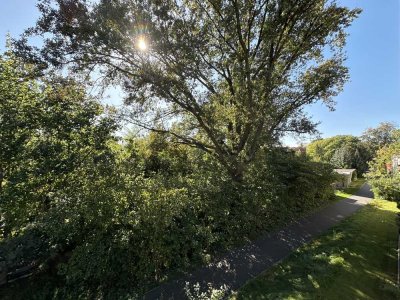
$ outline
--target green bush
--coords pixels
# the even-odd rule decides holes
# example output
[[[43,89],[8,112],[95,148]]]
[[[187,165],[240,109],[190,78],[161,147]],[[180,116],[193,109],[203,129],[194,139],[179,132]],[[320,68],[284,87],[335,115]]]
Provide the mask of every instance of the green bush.
[[[374,192],[375,196],[381,199],[390,200],[400,202],[400,176],[398,175],[396,176],[383,176],[378,178],[372,179],[369,180],[369,184],[370,183],[372,187],[372,191]]]
[[[397,201],[399,204],[400,200],[400,172],[395,173],[387,169],[387,164],[392,164],[392,156],[400,154],[400,142],[399,142],[384,146],[377,151],[374,159],[369,163],[370,170],[367,176],[369,182],[375,195],[382,199]]]

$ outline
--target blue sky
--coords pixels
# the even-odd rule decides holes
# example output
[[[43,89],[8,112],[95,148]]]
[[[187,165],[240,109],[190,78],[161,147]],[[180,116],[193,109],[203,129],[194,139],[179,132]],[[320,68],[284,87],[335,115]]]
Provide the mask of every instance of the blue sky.
[[[364,11],[348,31],[349,35],[346,48],[348,59],[346,63],[350,70],[351,79],[346,85],[343,92],[336,99],[336,110],[331,112],[321,104],[313,105],[307,109],[314,119],[321,122],[319,129],[324,137],[340,134],[350,134],[359,135],[366,127],[373,127],[384,121],[392,121],[400,125],[400,0],[340,0],[341,3],[351,7],[361,7]],[[0,0],[0,53],[4,50],[6,36],[8,32],[14,37],[18,36],[26,28],[34,24],[38,16],[38,12],[35,6],[36,0]],[[113,102],[118,102],[119,97],[116,92],[112,97]],[[294,144],[293,140],[287,138],[287,144]]]

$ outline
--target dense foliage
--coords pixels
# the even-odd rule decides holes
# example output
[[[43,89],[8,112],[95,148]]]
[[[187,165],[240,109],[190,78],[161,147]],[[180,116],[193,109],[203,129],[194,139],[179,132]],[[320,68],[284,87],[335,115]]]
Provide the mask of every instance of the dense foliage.
[[[0,58],[0,136],[6,143],[1,144],[1,162],[2,179],[0,195],[1,228],[0,257],[1,273],[8,272],[8,280],[17,278],[19,269],[27,268],[34,276],[8,284],[0,293],[5,298],[50,298],[67,299],[106,298],[110,299],[134,297],[148,288],[191,266],[208,262],[215,254],[286,222],[329,201],[332,196],[332,172],[329,165],[310,161],[305,157],[279,147],[260,150],[241,183],[233,181],[222,165],[206,152],[184,145],[164,134],[154,133],[141,137],[129,135],[119,141],[115,135],[118,127],[115,120],[98,102],[87,95],[83,86],[74,81],[56,77],[36,78],[35,68],[9,55]]]
[[[328,159],[311,159],[280,146],[280,139],[286,132],[307,133],[315,131],[315,125],[304,111],[305,106],[321,100],[332,109],[332,98],[339,93],[348,77],[343,50],[347,28],[361,11],[340,6],[334,0],[268,1],[159,1],[135,0],[101,1],[42,0],[37,3],[41,16],[35,27],[28,29],[22,39],[13,44],[14,56],[8,53],[0,58],[0,207],[1,220],[0,261],[0,284],[7,283],[0,295],[8,298],[65,299],[133,299],[151,287],[197,265],[209,262],[215,254],[293,219],[330,201],[333,195],[331,184],[334,180],[330,163],[363,167],[359,145],[353,140],[341,142]],[[90,94],[85,81],[94,74],[103,89],[112,83],[123,87],[126,95],[125,106],[118,115],[147,130],[143,135],[123,134],[119,131],[120,119]],[[29,46],[29,36],[43,37],[40,48]],[[23,280],[18,277],[32,275]]]
[[[400,130],[394,123],[390,122],[381,122],[377,127],[373,128],[367,128],[361,136],[361,138],[371,150],[373,152],[375,152],[382,147],[387,146],[399,140],[400,140]]]
[[[73,81],[56,77],[45,80],[34,80],[35,70],[10,56],[0,58],[0,135],[2,140],[0,157],[1,177],[0,203],[2,244],[1,259],[7,263],[7,271],[11,272],[29,264],[35,265],[50,264],[62,253],[75,246],[76,241],[87,234],[91,226],[90,221],[101,223],[102,205],[93,198],[93,190],[98,194],[101,189],[106,193],[105,176],[112,169],[113,155],[106,143],[114,140],[111,134],[116,130],[116,125],[112,119],[102,116],[103,108],[98,102],[86,96],[83,87]],[[105,196],[102,201],[108,201]]]
[[[335,0],[207,1],[186,0],[182,1],[126,0],[111,1],[59,0],[41,0],[38,5],[42,15],[35,27],[28,30],[26,37],[38,35],[45,38],[43,47],[36,49],[26,43],[28,39],[22,39],[16,44],[19,54],[44,64],[59,67],[71,67],[75,70],[100,71],[108,83],[112,81],[122,85],[126,92],[126,102],[132,110],[131,122],[148,129],[167,134],[181,143],[196,147],[211,154],[228,172],[233,180],[240,181],[262,147],[271,145],[286,132],[307,133],[315,131],[315,125],[304,111],[305,106],[320,101],[333,108],[332,98],[340,92],[348,77],[343,49],[346,38],[346,29],[361,11],[339,5]]]
[[[362,175],[368,168],[368,161],[373,157],[369,147],[357,137],[348,135],[339,135],[329,138],[317,140],[307,145],[306,151],[312,160],[321,162],[330,163],[337,168],[355,168]]]
[[[398,141],[391,144],[385,146],[381,148],[377,151],[376,156],[370,163],[370,171],[368,174],[368,179],[370,183],[375,194],[382,199],[393,200],[400,202],[400,169],[394,170],[392,164],[394,155],[400,156],[400,138]]]
[[[368,180],[372,187],[375,194],[382,199],[393,200],[400,202],[400,169],[394,165],[394,156],[400,157],[400,131],[395,124],[386,122],[379,124],[379,126],[375,128],[369,128],[364,132],[362,137],[366,142],[370,148],[376,151],[373,159],[369,164],[370,169],[368,175]]]

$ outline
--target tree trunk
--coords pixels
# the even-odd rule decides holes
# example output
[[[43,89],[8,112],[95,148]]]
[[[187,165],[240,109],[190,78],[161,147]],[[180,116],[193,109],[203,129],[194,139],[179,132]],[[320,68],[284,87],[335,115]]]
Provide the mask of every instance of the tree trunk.
[[[241,163],[237,163],[235,167],[230,171],[230,175],[233,181],[233,182],[237,183],[241,183],[243,182],[244,172],[244,168],[242,164]]]
[[[2,190],[2,186],[4,177],[4,172],[2,167],[0,165],[0,194]]]

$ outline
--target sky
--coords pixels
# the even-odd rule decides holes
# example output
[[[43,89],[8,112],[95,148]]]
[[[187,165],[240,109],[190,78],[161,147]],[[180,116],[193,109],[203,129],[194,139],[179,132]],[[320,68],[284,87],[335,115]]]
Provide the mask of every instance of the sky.
[[[366,128],[377,126],[380,122],[391,121],[400,126],[400,0],[340,0],[341,4],[351,7],[359,7],[364,11],[348,30],[349,35],[346,46],[347,58],[346,64],[350,72],[350,81],[346,84],[342,93],[335,98],[336,103],[336,109],[333,113],[321,104],[316,104],[307,108],[308,113],[313,116],[313,120],[321,122],[318,128],[324,138],[340,134],[360,135]],[[16,37],[28,27],[34,25],[39,14],[35,6],[36,0],[0,0],[0,52],[4,52],[6,36],[8,32],[12,37]],[[111,91],[111,98],[108,102],[120,104],[121,93]],[[284,142],[290,146],[299,142],[288,137]]]

